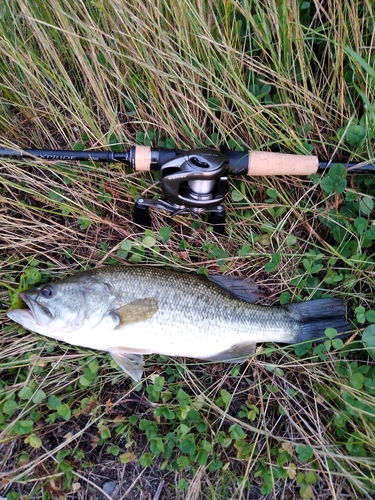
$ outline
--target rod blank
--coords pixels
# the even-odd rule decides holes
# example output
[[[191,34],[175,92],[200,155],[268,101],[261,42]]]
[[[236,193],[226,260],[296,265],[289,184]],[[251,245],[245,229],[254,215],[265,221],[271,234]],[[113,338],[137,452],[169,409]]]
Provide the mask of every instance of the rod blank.
[[[163,164],[181,154],[186,154],[188,151],[163,148],[154,148],[146,146],[135,146],[124,152],[100,151],[83,151],[39,149],[27,149],[19,150],[8,148],[0,148],[0,158],[29,159],[34,157],[54,161],[88,161],[108,163],[118,161],[126,164],[139,171],[147,171],[160,168]],[[235,175],[264,176],[287,175],[309,175],[329,168],[338,163],[319,162],[316,156],[288,154],[258,151],[233,151],[221,147],[221,151],[229,158],[229,172]],[[375,165],[370,163],[347,163],[346,168],[351,172],[375,172]]]

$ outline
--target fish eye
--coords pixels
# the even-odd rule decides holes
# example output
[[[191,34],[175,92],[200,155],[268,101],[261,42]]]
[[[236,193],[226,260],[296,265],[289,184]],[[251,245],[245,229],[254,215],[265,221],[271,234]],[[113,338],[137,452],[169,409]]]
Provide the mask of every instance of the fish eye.
[[[51,298],[53,294],[53,290],[52,286],[48,285],[45,285],[41,290],[41,294],[42,296],[47,298]]]

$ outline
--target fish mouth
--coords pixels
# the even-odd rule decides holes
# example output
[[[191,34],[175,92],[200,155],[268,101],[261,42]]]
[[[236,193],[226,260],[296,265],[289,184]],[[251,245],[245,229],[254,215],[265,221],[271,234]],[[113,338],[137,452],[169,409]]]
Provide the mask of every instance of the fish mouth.
[[[48,308],[38,302],[34,297],[24,291],[19,293],[19,297],[24,303],[26,307],[22,309],[16,309],[8,312],[8,316],[12,315],[12,311],[16,313],[29,321],[30,321],[36,325],[45,325],[53,319],[53,316]]]
[[[31,302],[27,296],[24,292],[20,292],[19,294],[19,298],[23,301],[25,306],[22,310],[22,314],[24,315],[28,315],[30,318],[31,319],[35,321],[36,318],[35,317],[34,309]]]

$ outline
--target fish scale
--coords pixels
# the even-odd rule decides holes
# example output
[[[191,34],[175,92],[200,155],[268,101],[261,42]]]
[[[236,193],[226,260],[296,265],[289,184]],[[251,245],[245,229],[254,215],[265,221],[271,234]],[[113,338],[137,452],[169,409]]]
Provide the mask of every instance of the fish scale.
[[[340,333],[349,330],[351,326],[345,321],[346,304],[343,300],[330,298],[286,305],[269,307],[252,304],[230,292],[230,277],[226,276],[226,289],[202,276],[154,267],[134,266],[108,266],[79,273],[61,280],[21,292],[20,296],[29,308],[9,310],[7,316],[32,331],[75,345],[109,351],[120,366],[135,380],[139,380],[143,372],[143,355],[153,353],[175,356],[183,356],[213,361],[232,362],[244,362],[254,351],[258,342],[294,343],[323,337],[326,327],[336,328]],[[238,277],[236,277],[236,290],[240,289]],[[214,279],[220,283],[219,276]]]

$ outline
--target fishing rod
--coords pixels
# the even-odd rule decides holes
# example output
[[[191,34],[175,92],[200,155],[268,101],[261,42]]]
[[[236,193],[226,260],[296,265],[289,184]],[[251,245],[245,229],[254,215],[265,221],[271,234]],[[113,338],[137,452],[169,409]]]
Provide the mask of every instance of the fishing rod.
[[[136,145],[124,152],[102,151],[84,151],[41,149],[22,149],[0,148],[0,158],[26,159],[39,158],[51,161],[89,161],[103,163],[120,162],[130,167],[135,171],[146,171],[159,170],[163,197],[157,200],[141,198],[135,202],[133,218],[134,222],[146,227],[151,227],[149,208],[167,211],[171,217],[178,214],[191,214],[195,215],[207,213],[209,223],[215,225],[215,233],[222,234],[224,230],[225,212],[222,204],[229,190],[228,175],[269,176],[294,175],[310,175],[331,167],[336,163],[320,162],[316,156],[254,151],[234,151],[223,147],[219,150],[205,147],[188,150],[149,147]],[[347,163],[346,168],[351,172],[375,172],[375,164],[367,164]]]

